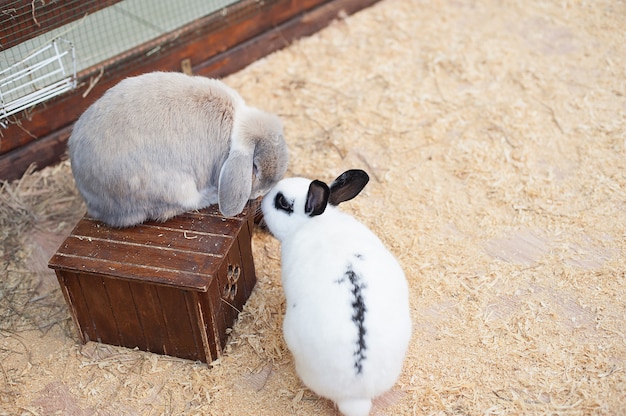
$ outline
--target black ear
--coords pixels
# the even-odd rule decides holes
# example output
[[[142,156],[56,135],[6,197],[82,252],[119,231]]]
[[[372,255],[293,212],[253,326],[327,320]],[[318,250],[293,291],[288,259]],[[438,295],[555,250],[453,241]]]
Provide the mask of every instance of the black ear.
[[[324,212],[327,205],[330,193],[330,189],[325,183],[318,180],[315,180],[310,183],[305,206],[305,213],[312,217],[322,214]]]
[[[346,171],[336,178],[330,186],[330,194],[329,203],[335,206],[342,202],[350,200],[359,194],[369,181],[369,177],[365,171],[355,169]]]

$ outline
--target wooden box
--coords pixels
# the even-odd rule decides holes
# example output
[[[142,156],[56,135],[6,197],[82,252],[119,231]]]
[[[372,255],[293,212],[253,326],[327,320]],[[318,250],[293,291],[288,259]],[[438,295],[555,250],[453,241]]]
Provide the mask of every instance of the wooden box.
[[[251,248],[251,235],[257,204],[250,204],[242,214],[233,218],[223,218],[214,206],[196,212],[183,214],[165,222],[149,222],[132,228],[116,229],[84,216],[49,261],[49,267],[55,270],[66,301],[83,343],[94,341],[210,363],[219,357],[226,341],[227,331],[233,324],[256,283],[256,279]]]

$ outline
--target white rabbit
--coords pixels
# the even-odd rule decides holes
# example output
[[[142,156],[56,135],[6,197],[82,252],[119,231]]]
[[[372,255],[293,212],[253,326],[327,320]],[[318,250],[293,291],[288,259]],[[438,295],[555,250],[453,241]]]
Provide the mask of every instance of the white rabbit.
[[[362,170],[350,170],[343,173],[329,186],[320,181],[301,178],[282,179],[264,198],[262,204],[264,219],[270,231],[281,243],[282,282],[286,300],[286,312],[283,325],[285,341],[295,360],[296,371],[306,386],[318,394],[335,402],[340,412],[347,416],[364,416],[370,413],[373,398],[392,388],[400,374],[411,334],[411,325],[407,282],[400,265],[375,234],[351,216],[338,210],[337,205],[356,196],[368,182],[369,176]]]
[[[247,201],[265,194],[283,175],[287,167],[288,155],[281,122],[278,117],[247,105],[237,92],[218,80],[178,73],[155,72],[125,79],[110,89],[84,112],[75,124],[68,144],[72,170],[78,189],[85,200],[90,215],[113,226],[122,227],[135,225],[148,219],[165,220],[180,213],[218,203],[221,213],[230,217],[241,212]]]

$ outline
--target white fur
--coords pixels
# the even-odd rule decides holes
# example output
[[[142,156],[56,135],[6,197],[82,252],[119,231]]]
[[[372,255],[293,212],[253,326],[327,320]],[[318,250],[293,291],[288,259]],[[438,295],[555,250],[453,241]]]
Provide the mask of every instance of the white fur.
[[[336,207],[328,205],[324,213],[311,218],[303,212],[310,179],[290,178],[281,181],[265,196],[262,205],[265,220],[270,230],[281,242],[282,282],[286,300],[286,311],[283,328],[285,340],[294,357],[297,373],[305,384],[316,393],[334,401],[345,416],[364,416],[370,413],[371,399],[392,388],[400,374],[411,333],[411,326],[407,283],[400,265],[375,234],[353,217],[342,212]],[[357,323],[354,319],[355,286],[347,277],[346,270],[352,270],[363,286],[359,291],[366,309],[362,324],[365,329],[365,358],[361,359],[362,368],[359,374],[356,368],[359,332]],[[290,216],[274,207],[274,200],[278,192],[294,200],[294,211]]]

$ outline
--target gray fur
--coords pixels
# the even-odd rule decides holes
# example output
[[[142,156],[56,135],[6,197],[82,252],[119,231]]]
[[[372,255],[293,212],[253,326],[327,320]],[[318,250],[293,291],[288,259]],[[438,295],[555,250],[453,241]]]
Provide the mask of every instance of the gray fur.
[[[77,187],[85,200],[90,215],[113,226],[122,227],[131,226],[149,219],[165,220],[180,213],[218,203],[221,213],[230,217],[241,212],[248,200],[265,194],[283,175],[287,167],[288,157],[281,123],[278,117],[246,105],[239,94],[218,80],[175,73],[153,72],[124,80],[109,90],[82,114],[76,123],[68,144],[71,164]]]

